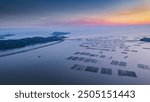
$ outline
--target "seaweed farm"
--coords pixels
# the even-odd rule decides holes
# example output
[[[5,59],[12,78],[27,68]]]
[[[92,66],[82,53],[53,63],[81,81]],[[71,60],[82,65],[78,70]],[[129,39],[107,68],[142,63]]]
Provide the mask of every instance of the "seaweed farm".
[[[73,71],[81,71],[77,73],[82,73],[83,75],[88,74],[92,74],[102,78],[105,78],[111,82],[109,83],[122,83],[128,84],[135,83],[140,83],[142,77],[140,73],[143,71],[143,74],[146,70],[149,71],[149,72],[146,72],[148,76],[148,73],[150,73],[150,65],[149,63],[142,61],[142,57],[140,56],[142,52],[146,51],[146,53],[150,53],[146,50],[150,50],[149,49],[142,46],[145,46],[145,43],[141,43],[140,41],[134,40],[134,37],[132,40],[128,40],[128,36],[118,36],[114,37],[102,37],[88,38],[82,39],[81,43],[79,45],[80,49],[83,49],[72,53],[72,55],[70,57],[66,58],[68,63],[72,64],[73,65],[69,68]],[[113,82],[111,80],[111,79],[115,81]],[[126,80],[132,80],[130,81],[126,82],[128,81]],[[116,81],[117,79],[119,81],[117,82]],[[104,83],[107,83],[105,80]],[[148,64],[143,64],[146,63]]]
[[[13,50],[0,51],[0,67],[1,65],[0,73],[1,77],[0,78],[0,84],[42,84],[55,84],[62,85],[66,84],[89,85],[121,85],[131,85],[140,84],[145,85],[150,84],[150,78],[149,80],[150,72],[150,62],[149,64],[150,58],[150,43],[148,42],[140,41],[141,36],[113,36],[109,35],[107,36],[103,35],[91,36],[73,36],[73,34],[67,34],[63,40],[64,41],[56,41],[39,44],[28,46],[21,48],[11,49]],[[59,37],[59,34],[56,34],[56,37]],[[10,37],[18,37],[16,35]]]
[[[0,73],[0,85],[150,85],[150,0],[0,0]],[[96,94],[91,91],[87,92],[91,98]],[[72,97],[76,98],[77,94],[70,93]],[[122,94],[122,90],[120,95],[119,91],[114,94],[121,96]],[[85,90],[83,90],[83,99],[89,99],[84,97]],[[123,92],[123,96],[126,96],[126,93]],[[20,96],[15,93],[15,96]],[[105,90],[109,92],[111,90]],[[105,94],[103,92],[99,94]],[[128,99],[133,97],[127,97]]]

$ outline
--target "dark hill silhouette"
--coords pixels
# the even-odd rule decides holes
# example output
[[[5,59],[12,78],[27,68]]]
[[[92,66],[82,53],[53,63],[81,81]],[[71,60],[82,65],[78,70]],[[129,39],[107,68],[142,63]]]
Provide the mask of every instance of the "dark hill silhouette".
[[[56,41],[63,41],[66,37],[62,35],[70,34],[69,33],[61,32],[55,32],[51,34],[53,35],[49,37],[47,37],[43,38],[45,37],[40,37],[26,38],[11,40],[0,40],[0,50],[7,50],[11,49],[20,48],[32,45],[44,43]]]
[[[150,42],[150,38],[144,38],[140,39],[140,41],[149,42]]]

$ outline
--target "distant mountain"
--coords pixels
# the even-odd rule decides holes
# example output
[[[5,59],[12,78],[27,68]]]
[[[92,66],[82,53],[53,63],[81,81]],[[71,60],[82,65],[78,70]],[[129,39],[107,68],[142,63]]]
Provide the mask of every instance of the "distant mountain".
[[[16,34],[6,34],[4,35],[0,35],[0,39],[4,39],[5,37],[14,36]]]
[[[54,32],[50,35],[59,36],[70,34],[70,32]]]
[[[20,48],[32,45],[44,43],[56,41],[62,41],[66,38],[68,37],[62,36],[70,33],[60,32],[55,32],[51,34],[53,35],[49,37],[47,37],[43,38],[45,37],[40,37],[26,38],[21,39],[9,40],[0,40],[0,50],[7,50],[11,49]]]
[[[139,40],[141,41],[150,42],[150,38],[143,38],[141,39]]]

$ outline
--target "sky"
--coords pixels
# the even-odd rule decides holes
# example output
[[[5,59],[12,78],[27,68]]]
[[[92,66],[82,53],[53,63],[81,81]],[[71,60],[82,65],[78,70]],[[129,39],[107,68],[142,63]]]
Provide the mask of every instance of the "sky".
[[[0,26],[1,28],[14,27],[45,27],[59,25],[133,25],[146,24],[150,24],[150,0],[0,0]]]

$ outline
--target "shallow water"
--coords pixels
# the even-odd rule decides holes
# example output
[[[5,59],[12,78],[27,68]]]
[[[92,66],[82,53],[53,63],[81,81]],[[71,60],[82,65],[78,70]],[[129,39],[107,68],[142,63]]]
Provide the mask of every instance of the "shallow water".
[[[136,40],[144,36],[150,36],[149,31],[144,27],[137,30],[130,28],[130,30],[122,29],[117,30],[112,28],[107,30],[103,28],[103,29],[94,28],[88,31],[85,27],[84,30],[80,29],[79,30],[65,29],[64,32],[69,32],[72,30],[71,34],[67,36],[71,37],[62,42],[51,46],[48,46],[33,50],[11,55],[10,56],[0,57],[0,84],[82,84],[126,84],[150,84],[150,69],[146,67],[139,68],[137,64],[141,64],[150,67],[150,49],[142,49],[145,48],[150,48],[150,43],[141,42]],[[3,54],[30,49],[41,46],[40,44],[35,46],[31,46],[24,48],[20,49],[16,49],[5,52],[0,52],[0,54]],[[76,58],[67,60],[71,56],[76,57]],[[117,61],[117,63],[111,64],[112,61]],[[50,32],[54,30],[50,30],[46,32]],[[22,36],[18,34],[21,37],[25,37],[27,36]],[[125,51],[127,53],[121,53]],[[28,35],[31,36],[29,32]]]

